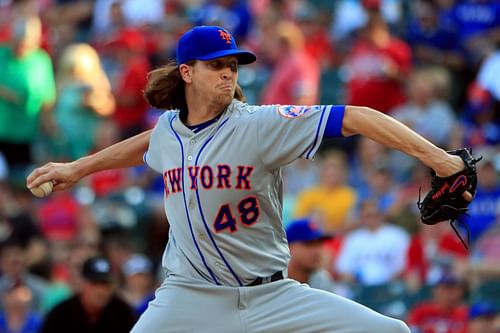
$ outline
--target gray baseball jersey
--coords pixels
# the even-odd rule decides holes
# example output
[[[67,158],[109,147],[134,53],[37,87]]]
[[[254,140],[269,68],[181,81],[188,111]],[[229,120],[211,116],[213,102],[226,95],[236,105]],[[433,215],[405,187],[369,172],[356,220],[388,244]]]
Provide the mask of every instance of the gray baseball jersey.
[[[281,221],[282,200],[282,181],[280,167],[300,157],[312,159],[325,133],[340,133],[344,107],[324,106],[251,106],[234,100],[216,122],[199,131],[193,131],[180,122],[178,111],[168,111],[162,115],[152,133],[145,161],[154,169],[163,174],[165,185],[165,207],[170,226],[170,238],[164,254],[163,263],[168,275],[146,310],[133,328],[132,333],[160,332],[165,333],[191,332],[314,333],[325,332],[348,333],[382,332],[387,333],[410,333],[404,323],[381,315],[363,306],[333,294],[302,285],[290,279],[248,286],[255,279],[268,277],[279,271],[286,271],[290,254]]]
[[[145,156],[146,163],[163,176],[165,184],[165,208],[170,227],[170,238],[163,257],[163,264],[169,274],[205,279],[215,284],[234,286],[246,285],[258,277],[267,277],[278,271],[285,271],[289,260],[289,251],[281,220],[282,208],[282,180],[280,168],[300,157],[312,159],[320,144],[328,117],[334,106],[253,106],[234,100],[217,122],[196,134],[183,124],[177,111],[167,111],[160,118],[152,133],[149,148]]]

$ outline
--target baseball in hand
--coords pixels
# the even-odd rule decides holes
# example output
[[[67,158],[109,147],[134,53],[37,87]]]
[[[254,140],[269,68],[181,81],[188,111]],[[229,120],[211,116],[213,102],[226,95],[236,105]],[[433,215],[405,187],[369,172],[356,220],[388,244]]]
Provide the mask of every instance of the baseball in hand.
[[[46,182],[36,187],[30,189],[33,195],[39,198],[42,198],[47,196],[52,192],[53,188],[53,183],[49,181],[50,182]]]

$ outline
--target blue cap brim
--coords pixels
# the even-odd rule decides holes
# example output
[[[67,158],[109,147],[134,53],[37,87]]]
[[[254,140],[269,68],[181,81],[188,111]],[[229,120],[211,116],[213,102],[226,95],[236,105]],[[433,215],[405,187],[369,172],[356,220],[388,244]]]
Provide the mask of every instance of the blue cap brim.
[[[322,241],[329,240],[333,238],[334,236],[333,234],[321,233],[314,233],[316,234],[312,234],[305,237],[292,237],[288,238],[288,243],[303,242],[309,242],[321,240]]]
[[[252,53],[248,51],[246,51],[230,49],[231,50],[224,50],[208,54],[201,57],[196,58],[197,60],[201,60],[205,61],[223,57],[228,56],[236,56],[238,60],[238,64],[240,65],[244,65],[252,63],[256,61],[256,56]]]

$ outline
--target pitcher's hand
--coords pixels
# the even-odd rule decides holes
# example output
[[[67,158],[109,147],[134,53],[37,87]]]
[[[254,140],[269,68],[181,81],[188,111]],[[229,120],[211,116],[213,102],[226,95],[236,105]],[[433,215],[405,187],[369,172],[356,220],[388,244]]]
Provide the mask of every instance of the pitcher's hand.
[[[75,162],[61,163],[50,162],[32,171],[28,176],[26,182],[27,188],[30,189],[38,186],[46,182],[52,181],[54,185],[53,191],[64,190],[70,188],[79,181],[82,177],[79,170],[76,166]]]

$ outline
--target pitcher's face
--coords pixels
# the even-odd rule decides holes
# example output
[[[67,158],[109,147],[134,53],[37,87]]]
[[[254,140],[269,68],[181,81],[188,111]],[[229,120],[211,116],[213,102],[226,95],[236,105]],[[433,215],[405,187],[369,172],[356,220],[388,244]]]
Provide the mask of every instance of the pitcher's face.
[[[186,84],[191,86],[193,93],[206,99],[208,104],[220,105],[225,107],[230,104],[234,96],[235,92],[238,75],[238,61],[236,57],[232,56],[228,56],[206,61],[196,61],[194,65],[190,67],[188,78],[185,78]]]

